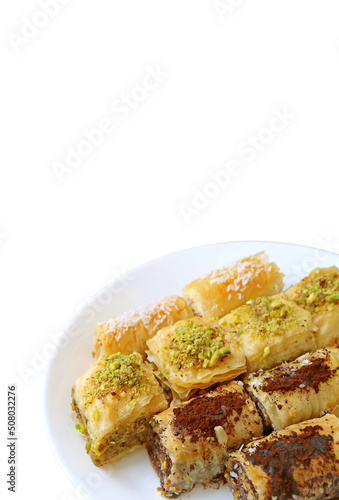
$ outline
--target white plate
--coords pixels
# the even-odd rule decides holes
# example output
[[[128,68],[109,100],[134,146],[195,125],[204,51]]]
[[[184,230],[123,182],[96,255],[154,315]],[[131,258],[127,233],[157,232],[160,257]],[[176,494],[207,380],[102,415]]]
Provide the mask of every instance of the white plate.
[[[65,330],[58,350],[50,363],[46,378],[44,408],[46,429],[53,449],[62,467],[71,480],[86,498],[95,500],[134,499],[160,500],[161,496],[157,489],[159,482],[150,464],[145,450],[141,449],[124,458],[113,466],[95,467],[84,450],[85,441],[79,432],[75,431],[70,404],[71,387],[78,376],[82,375],[93,361],[91,354],[93,349],[92,340],[94,329],[98,322],[104,321],[133,307],[142,305],[172,293],[180,294],[183,286],[199,276],[212,270],[229,264],[237,259],[265,250],[271,259],[277,263],[286,275],[286,287],[308,274],[315,267],[339,266],[339,255],[298,245],[264,242],[233,242],[205,246],[174,253],[146,264],[128,273],[123,277],[113,282],[91,299],[73,319]],[[192,492],[182,495],[182,499],[231,499],[232,495],[225,486],[218,490],[196,487]]]

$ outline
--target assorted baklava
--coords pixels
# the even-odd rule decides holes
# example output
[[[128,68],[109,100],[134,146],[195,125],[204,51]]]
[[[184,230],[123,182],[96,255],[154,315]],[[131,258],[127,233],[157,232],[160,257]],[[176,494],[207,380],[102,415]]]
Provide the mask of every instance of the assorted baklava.
[[[206,483],[226,477],[235,500],[268,500],[339,499],[339,270],[335,267],[314,270],[303,280],[282,293],[284,274],[263,252],[244,259],[195,280],[183,289],[184,298],[171,295],[143,307],[131,310],[97,326],[94,337],[96,361],[76,382],[72,390],[72,406],[78,421],[76,427],[86,438],[86,450],[95,465],[100,466],[114,462],[136,448],[146,445],[150,459],[160,479],[163,495],[173,498],[201,483]]]

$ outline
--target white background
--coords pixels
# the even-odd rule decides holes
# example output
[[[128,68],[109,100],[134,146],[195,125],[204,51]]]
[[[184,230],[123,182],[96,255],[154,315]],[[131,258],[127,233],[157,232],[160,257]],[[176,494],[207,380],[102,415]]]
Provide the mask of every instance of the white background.
[[[176,250],[214,242],[241,240],[267,240],[300,243],[339,252],[339,238],[337,229],[338,197],[339,36],[338,27],[339,5],[337,0],[318,1],[220,0],[218,8],[212,0],[134,0],[116,1],[64,0],[57,13],[41,15],[43,1],[19,0],[0,3],[1,94],[0,273],[2,354],[1,373],[1,499],[14,494],[6,492],[7,455],[6,446],[6,385],[16,383],[18,396],[18,499],[72,500],[81,498],[56,462],[46,437],[42,415],[42,390],[45,373],[44,347],[59,333],[85,300],[118,275],[149,260]],[[97,128],[104,118],[116,127],[88,155],[62,175],[57,176],[54,162],[65,163],[67,148],[76,149],[84,138],[83,131]],[[232,160],[238,163],[225,187],[210,186],[211,174],[224,171]],[[139,89],[150,70],[167,74],[153,81],[154,90]],[[132,95],[132,104],[123,115],[111,104]],[[243,152],[254,137],[260,138],[252,154]],[[283,113],[288,118],[278,123],[273,117]],[[32,28],[31,21],[45,26]]]

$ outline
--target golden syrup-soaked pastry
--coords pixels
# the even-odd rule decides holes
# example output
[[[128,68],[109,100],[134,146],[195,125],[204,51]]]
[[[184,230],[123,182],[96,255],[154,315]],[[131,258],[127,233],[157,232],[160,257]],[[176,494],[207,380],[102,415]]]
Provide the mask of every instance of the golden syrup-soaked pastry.
[[[97,357],[101,355],[109,355],[118,352],[129,354],[136,352],[143,354],[146,348],[146,341],[154,336],[160,328],[171,325],[180,320],[193,316],[192,312],[183,298],[175,295],[171,295],[159,300],[151,303],[145,306],[134,309],[97,326],[94,337],[94,343]]]
[[[311,313],[312,319],[318,330],[315,335],[317,347],[323,347],[337,344],[339,347],[339,269],[335,266],[327,268],[316,268],[306,277],[298,283],[290,287],[286,292],[287,296],[292,300]]]
[[[137,353],[126,355],[118,354],[100,357],[88,370],[84,375],[78,378],[72,391],[72,405],[76,413],[79,422],[76,426],[87,439],[86,449],[95,465],[100,466],[117,460],[134,449],[145,444],[149,429],[149,420],[155,413],[163,411],[168,405],[158,383],[151,370],[143,364],[141,355]]]
[[[339,496],[339,419],[331,414],[299,424],[293,425],[283,430],[278,431],[266,437],[251,442],[240,451],[231,454],[227,466],[226,476],[234,498],[238,500],[317,500],[326,499],[338,500]]]
[[[330,413],[338,417],[339,419],[339,402],[334,408],[334,409],[330,411]]]
[[[333,347],[320,349],[311,354],[304,355],[293,362],[283,364],[278,367],[266,371],[250,374],[245,380],[245,386],[250,395],[257,405],[266,423],[268,429],[279,430],[288,426],[294,424],[320,416],[333,410],[339,402],[339,348]]]
[[[227,267],[220,269],[214,271],[193,281],[183,288],[183,295],[196,315],[208,318],[219,319],[234,309],[245,303],[250,299],[261,296],[277,294],[282,290],[284,277],[279,268],[274,262],[270,262],[265,253],[262,252],[255,255],[239,260]]]
[[[244,391],[242,383],[233,381],[201,396],[195,398],[174,408],[169,409],[153,417],[151,424],[153,428],[148,438],[147,449],[152,463],[160,479],[161,485],[166,494],[176,496],[184,491],[190,491],[195,484],[208,482],[221,476],[225,471],[225,466],[229,452],[234,451],[255,437],[262,435],[263,429],[261,419],[253,402]]]
[[[252,299],[220,320],[220,324],[227,328],[234,340],[238,342],[246,357],[248,371],[252,372],[262,369],[267,369],[277,365],[284,361],[292,360],[305,353],[316,350],[316,345],[314,335],[315,327],[312,323],[310,313],[289,300],[283,293],[274,296]]]
[[[149,361],[155,364],[172,390],[175,401],[185,400],[189,398],[195,390],[207,388],[218,382],[223,382],[231,380],[246,371],[245,356],[235,341],[231,340],[229,333],[217,322],[211,319],[195,317],[190,319],[179,321],[175,325],[164,328],[157,333],[155,337],[147,341],[148,349],[147,353]]]

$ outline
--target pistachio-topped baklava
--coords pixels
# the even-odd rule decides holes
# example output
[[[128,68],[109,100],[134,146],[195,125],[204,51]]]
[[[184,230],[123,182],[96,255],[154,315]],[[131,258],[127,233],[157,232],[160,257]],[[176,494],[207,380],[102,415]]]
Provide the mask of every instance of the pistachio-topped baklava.
[[[286,292],[289,299],[294,301],[301,307],[310,312],[312,319],[318,330],[315,335],[317,347],[323,347],[336,344],[339,346],[339,269],[335,266],[327,268],[316,268],[306,277],[298,283],[290,287]]]
[[[291,301],[283,293],[275,296],[252,299],[221,319],[220,323],[230,332],[232,338],[238,342],[246,357],[248,371],[251,372],[272,367],[284,361],[294,359],[300,355],[316,349],[314,334],[316,328],[312,322],[310,313]]]
[[[166,409],[168,405],[157,381],[151,370],[143,363],[141,355],[136,353],[128,355],[117,354],[100,357],[76,383],[72,391],[73,403],[73,408],[76,412],[79,422],[76,427],[87,439],[86,447],[94,464],[100,466],[117,460],[129,452],[145,443],[149,429],[149,420],[151,416]]]
[[[218,382],[229,381],[246,371],[245,356],[236,342],[232,341],[228,332],[217,322],[210,319],[197,317],[186,320],[180,321],[174,325],[160,330],[157,335],[147,342],[149,348],[148,359],[155,364],[163,376],[163,380],[168,384],[173,393],[175,401],[188,399],[195,391],[209,387]]]
[[[261,419],[253,402],[244,390],[241,382],[233,381],[226,385],[219,386],[214,390],[154,416],[152,425],[153,429],[148,438],[147,449],[152,463],[160,478],[161,485],[168,495],[177,496],[182,492],[191,490],[195,484],[208,482],[219,477],[224,473],[228,453],[237,449],[248,442],[253,438],[261,435],[263,431]]]

